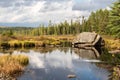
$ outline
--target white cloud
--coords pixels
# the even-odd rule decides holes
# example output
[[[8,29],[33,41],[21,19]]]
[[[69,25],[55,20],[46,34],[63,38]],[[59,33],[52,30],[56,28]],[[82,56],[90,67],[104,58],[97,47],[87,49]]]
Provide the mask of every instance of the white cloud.
[[[111,10],[111,8],[109,7],[107,7],[104,9]]]
[[[40,2],[34,3],[30,6],[20,6],[16,8],[15,6],[7,7],[0,7],[0,14],[1,12],[0,18],[0,22],[35,22],[38,20],[36,18],[40,17],[39,16],[39,10],[42,9],[43,5],[44,7],[44,2],[42,1],[38,1]]]
[[[84,16],[88,17],[89,13],[90,15],[91,10],[95,10],[102,7],[100,6],[104,6],[103,7],[108,9],[107,5],[105,6],[102,4],[100,4],[105,2],[106,4],[111,2],[112,0],[109,1],[107,0],[108,1],[92,0],[87,1],[89,0],[82,1],[84,0],[29,0],[31,1],[27,0],[11,0],[11,2],[6,2],[9,0],[1,0],[0,3],[0,23],[6,23],[4,22],[9,23],[46,23],[50,20],[51,20],[56,23],[56,22],[60,22],[66,19],[70,19],[69,20],[72,18],[80,16]],[[6,6],[3,5],[7,4],[6,5]],[[100,2],[102,3],[97,3]],[[94,5],[91,5],[92,4]]]

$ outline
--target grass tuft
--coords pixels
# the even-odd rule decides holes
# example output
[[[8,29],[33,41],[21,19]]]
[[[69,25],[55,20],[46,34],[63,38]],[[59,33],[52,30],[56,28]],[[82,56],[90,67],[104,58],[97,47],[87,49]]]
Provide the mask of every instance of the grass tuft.
[[[29,60],[27,56],[23,55],[19,54],[21,55],[17,55],[3,54],[5,55],[1,55],[0,58],[0,73],[3,73],[7,75],[11,75],[16,74],[24,70],[24,67],[28,64]]]

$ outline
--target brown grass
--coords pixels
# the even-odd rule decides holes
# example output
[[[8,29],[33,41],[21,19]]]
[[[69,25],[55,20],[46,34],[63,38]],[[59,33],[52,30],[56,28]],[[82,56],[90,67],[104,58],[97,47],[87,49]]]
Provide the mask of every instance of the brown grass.
[[[1,37],[0,40],[0,47],[3,48],[19,48],[34,47],[43,47],[45,45],[60,45],[61,42],[68,41],[73,41],[74,37],[73,35],[56,35],[58,36],[54,35],[44,35],[40,36],[31,36],[25,37],[27,36],[20,37],[22,36],[19,37],[15,36],[17,37],[6,40],[2,40],[5,39]]]
[[[28,64],[28,57],[24,55],[15,55],[3,54],[5,55],[1,55],[0,58],[0,71],[1,73],[5,73],[7,76],[8,74],[11,75],[16,74],[24,70],[24,66]]]
[[[110,49],[120,49],[120,40],[118,39],[114,40],[116,39],[110,39],[104,38],[106,44],[106,48],[107,47]]]

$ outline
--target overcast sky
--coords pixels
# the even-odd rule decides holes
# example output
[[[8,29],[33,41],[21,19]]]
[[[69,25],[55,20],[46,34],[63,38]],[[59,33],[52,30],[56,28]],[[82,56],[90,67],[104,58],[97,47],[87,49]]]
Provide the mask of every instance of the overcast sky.
[[[43,24],[47,24],[49,20],[52,20],[53,23],[58,23],[64,20],[69,20],[73,18],[73,19],[79,16],[85,16],[87,18],[90,14],[90,12],[95,11],[98,9],[109,9],[109,6],[116,0],[0,0],[0,26],[37,26],[41,23]]]

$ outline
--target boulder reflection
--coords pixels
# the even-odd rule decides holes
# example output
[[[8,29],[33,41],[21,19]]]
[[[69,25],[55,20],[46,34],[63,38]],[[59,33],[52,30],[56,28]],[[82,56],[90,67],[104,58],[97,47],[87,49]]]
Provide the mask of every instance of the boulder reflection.
[[[73,48],[74,52],[78,55],[79,55],[80,58],[92,59],[96,59],[99,58],[99,57],[101,53],[101,48],[96,49],[95,47],[88,47],[84,48]]]

